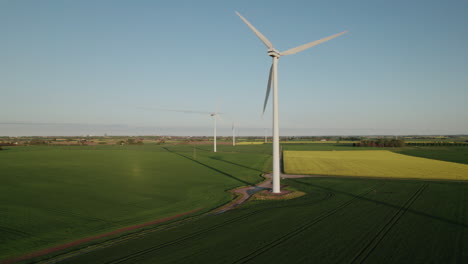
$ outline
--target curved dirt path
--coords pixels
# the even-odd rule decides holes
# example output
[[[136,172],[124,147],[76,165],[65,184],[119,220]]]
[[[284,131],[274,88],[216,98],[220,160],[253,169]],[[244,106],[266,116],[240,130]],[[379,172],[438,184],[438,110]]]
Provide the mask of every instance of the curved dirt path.
[[[41,250],[27,254],[22,256],[4,260],[0,262],[2,264],[9,264],[37,257],[42,256],[56,252],[66,249],[88,242],[102,238],[106,237],[111,236],[125,232],[135,230],[144,227],[162,223],[194,213],[202,209],[203,208],[200,208],[187,212],[164,218],[155,220],[141,224],[126,227],[102,234],[81,239],[75,241],[52,247]]]
[[[0,261],[0,264],[10,264],[26,260],[60,251],[98,239],[115,235],[125,232],[135,230],[144,227],[162,223],[194,213],[202,209],[202,208],[201,208],[169,217],[152,221],[145,223],[122,228],[106,233],[81,239],[60,245],[48,248],[34,252],[21,256]],[[256,193],[263,190],[271,190],[272,187],[271,174],[264,174],[265,180],[262,182],[253,186],[243,187],[230,191],[240,196],[229,203],[215,210],[210,214],[220,214],[233,209],[246,202]],[[297,175],[281,174],[281,179],[290,178],[322,177],[325,177],[320,175]]]
[[[253,186],[248,186],[240,188],[230,191],[240,196],[238,198],[227,204],[219,208],[214,210],[212,214],[219,214],[233,209],[237,207],[245,202],[253,196],[254,194],[263,190],[272,190],[272,185],[271,174],[264,174],[265,180],[262,182]],[[281,174],[281,179],[294,178],[320,177],[324,177],[319,175],[299,175]]]

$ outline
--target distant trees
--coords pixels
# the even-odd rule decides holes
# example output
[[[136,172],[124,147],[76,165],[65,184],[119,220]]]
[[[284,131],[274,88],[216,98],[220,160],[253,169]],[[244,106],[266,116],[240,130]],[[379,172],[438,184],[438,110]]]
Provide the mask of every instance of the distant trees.
[[[357,136],[347,136],[343,137],[340,137],[336,140],[351,141],[357,141],[361,140],[361,138]]]
[[[380,138],[376,140],[362,140],[358,143],[353,143],[353,146],[364,147],[402,147],[406,146],[404,140],[400,139],[392,139]]]
[[[36,139],[34,139],[30,141],[26,144],[31,145],[47,145],[48,143],[48,141],[44,140]]]
[[[143,140],[141,139],[128,138],[128,139],[124,141],[125,140],[121,140],[116,143],[119,145],[126,145],[124,144],[133,145],[143,145]]]
[[[127,138],[127,144],[132,145],[142,145],[143,143],[144,142],[140,139],[129,138],[128,140]]]

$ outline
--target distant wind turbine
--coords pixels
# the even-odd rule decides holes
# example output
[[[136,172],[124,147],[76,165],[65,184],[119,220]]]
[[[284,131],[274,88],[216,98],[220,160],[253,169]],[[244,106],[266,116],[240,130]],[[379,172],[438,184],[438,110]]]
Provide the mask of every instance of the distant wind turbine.
[[[218,111],[215,112],[209,114],[211,115],[209,116],[213,117],[214,123],[214,150],[212,151],[217,152],[217,121],[218,119],[222,120]]]
[[[136,107],[139,109],[157,111],[182,112],[181,113],[201,114],[205,115],[205,114],[209,115],[213,117],[214,123],[214,146],[213,151],[217,153],[217,121],[218,119],[222,120],[220,116],[221,113],[217,110],[214,112],[197,111],[182,109],[174,109],[146,107]]]
[[[233,121],[232,126],[232,140],[233,142],[232,143],[234,147],[236,144],[236,143],[235,139],[236,141],[235,136],[235,126]]]
[[[277,51],[269,40],[252,25],[242,16],[237,12],[235,12],[247,25],[266,46],[268,49],[268,54],[272,59],[272,65],[270,70],[267,88],[262,115],[263,117],[269,96],[271,87],[273,86],[273,178],[273,193],[280,193],[280,161],[279,134],[278,111],[278,98],[277,75],[277,66],[278,60],[281,56],[294,54],[312,47],[337,37],[347,32],[347,31],[342,32],[325,38],[302,45],[282,52]]]

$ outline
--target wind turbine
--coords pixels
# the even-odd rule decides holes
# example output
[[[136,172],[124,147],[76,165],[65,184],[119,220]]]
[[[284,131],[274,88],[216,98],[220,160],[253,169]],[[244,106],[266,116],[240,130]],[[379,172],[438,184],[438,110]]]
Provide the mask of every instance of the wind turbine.
[[[252,25],[241,15],[237,12],[235,12],[265,45],[268,49],[267,53],[272,59],[272,65],[270,70],[267,88],[262,115],[263,116],[269,97],[271,87],[273,87],[273,177],[272,175],[273,183],[273,193],[280,193],[280,161],[279,134],[278,111],[278,97],[277,74],[277,64],[280,57],[286,55],[291,55],[307,49],[332,39],[337,37],[347,32],[346,31],[321,39],[281,52],[275,49],[270,41]]]
[[[214,122],[214,152],[217,152],[216,144],[217,134],[217,121],[218,119],[222,120],[220,116],[221,113],[218,110],[218,106],[216,112],[211,112],[197,111],[181,109],[173,109],[161,108],[137,107],[138,109],[149,110],[163,111],[176,112],[186,113],[195,114],[204,114],[202,115],[208,114],[213,118]]]
[[[234,147],[236,145],[235,136],[235,130],[234,121],[232,124],[232,143]]]
[[[217,152],[217,121],[218,119],[222,120],[218,111],[215,112],[209,114],[211,115],[209,116],[213,117],[214,123],[214,152]]]

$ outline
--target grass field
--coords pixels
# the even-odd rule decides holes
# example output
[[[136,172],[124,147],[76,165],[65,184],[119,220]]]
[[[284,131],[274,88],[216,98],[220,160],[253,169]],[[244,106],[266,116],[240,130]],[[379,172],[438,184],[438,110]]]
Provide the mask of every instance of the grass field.
[[[407,155],[422,157],[427,158],[447,161],[468,164],[468,147],[458,147],[454,146],[448,147],[438,146],[440,147],[411,147],[403,148],[397,152]]]
[[[65,260],[61,263],[214,263],[468,263],[468,207],[468,184],[464,183],[338,178],[302,178],[283,182],[308,194],[299,198],[286,201],[253,201],[238,209],[219,215],[208,215],[200,219],[170,229],[157,231],[133,240],[114,245],[107,248],[97,248],[89,253]]]
[[[401,250],[403,258],[390,259],[389,262],[413,260],[420,263],[429,260],[466,260],[466,244],[458,242],[466,239],[466,183],[357,179],[306,179],[288,180],[283,182],[309,194],[298,199],[287,201],[255,201],[245,204],[241,209],[215,216],[202,214],[232,199],[225,191],[240,186],[253,184],[262,180],[260,174],[271,169],[271,144],[260,144],[236,146],[220,145],[216,154],[209,145],[160,145],[147,145],[138,146],[53,146],[9,147],[0,153],[1,182],[0,191],[0,260],[86,237],[198,209],[197,215],[201,217],[172,229],[150,233],[142,238],[68,260],[73,263],[103,263],[120,259],[124,263],[175,263],[188,261],[196,263],[206,259],[212,263],[253,261],[258,262],[286,261],[295,254],[303,254],[299,261],[305,262],[316,261],[320,257],[329,262],[364,262],[361,258],[384,264],[391,247]],[[467,176],[465,165],[445,167],[450,163],[413,157],[409,155],[466,163],[468,148],[432,147],[387,148],[406,155],[392,153],[378,148],[359,148],[346,144],[286,144],[282,147],[287,152],[313,150],[323,155],[359,155],[364,151],[373,161],[385,152],[381,165],[373,167],[364,161],[354,161],[345,166],[335,166],[341,160],[331,159],[323,163],[335,170],[359,170],[400,174],[405,166],[385,170],[388,161],[403,159],[405,165],[411,164],[411,178],[422,173],[419,166],[434,166],[426,173],[433,178],[445,178],[460,169]],[[426,242],[424,246],[417,245],[417,239],[426,239],[424,232],[433,232],[434,227],[439,240]],[[440,258],[432,255],[424,256],[423,250],[441,247]],[[419,230],[407,242],[403,235],[413,225]],[[413,256],[398,243],[412,246],[421,251]],[[337,255],[335,247],[347,248],[350,243],[354,246]],[[307,158],[300,163],[300,156],[296,161],[301,166],[309,166]],[[280,253],[271,254],[274,247],[284,248]],[[450,256],[448,245],[458,245]],[[368,251],[384,250],[375,256]],[[396,219],[403,229],[396,226],[392,219]],[[319,253],[312,256],[311,247]],[[358,251],[359,244],[365,249]],[[349,223],[350,230],[344,227]]]
[[[287,174],[308,174],[325,175],[348,176],[380,177],[403,178],[439,179],[458,180],[468,180],[468,165],[442,161],[409,156],[391,152],[384,150],[376,151],[284,151],[284,169]]]
[[[0,152],[1,183],[0,190],[0,260],[81,238],[106,232],[120,228],[170,216],[197,209],[202,213],[229,201],[233,198],[226,190],[260,181],[266,160],[270,157],[263,148],[237,147],[234,153],[229,147],[219,146],[220,152],[212,154],[209,150],[211,146],[201,146],[197,148],[196,161],[193,160],[193,146],[171,146],[163,147],[155,145],[133,146],[119,146],[115,146],[31,147],[12,147]]]

